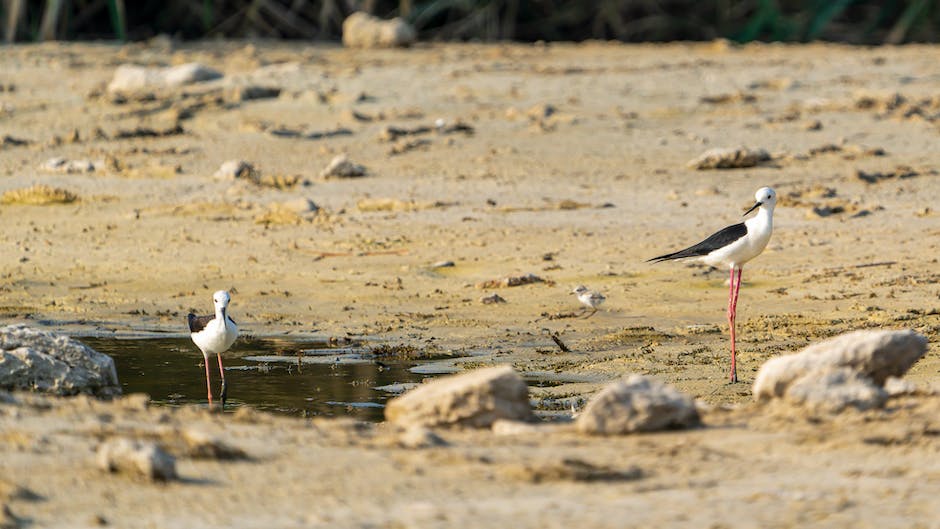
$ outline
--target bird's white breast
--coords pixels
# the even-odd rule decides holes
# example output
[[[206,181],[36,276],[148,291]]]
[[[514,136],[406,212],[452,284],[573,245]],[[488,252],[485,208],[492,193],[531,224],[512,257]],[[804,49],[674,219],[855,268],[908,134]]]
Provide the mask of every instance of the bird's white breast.
[[[581,303],[592,308],[596,308],[604,302],[606,298],[602,294],[595,292],[584,292],[578,295],[578,298]]]
[[[229,349],[237,338],[238,332],[237,327],[232,321],[227,318],[223,319],[216,317],[207,324],[205,328],[198,332],[191,334],[192,339],[195,343],[205,355],[215,354],[223,352]]]
[[[703,261],[712,266],[718,267],[722,266],[740,268],[747,262],[756,257],[765,249],[770,239],[773,229],[772,212],[762,208],[755,217],[744,222],[747,227],[747,234],[740,239],[703,257]]]

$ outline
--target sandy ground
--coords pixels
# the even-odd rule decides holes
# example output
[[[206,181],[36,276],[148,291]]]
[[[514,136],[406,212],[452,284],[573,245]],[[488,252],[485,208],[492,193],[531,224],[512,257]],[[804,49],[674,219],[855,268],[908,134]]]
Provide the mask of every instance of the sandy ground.
[[[396,448],[389,428],[262,417],[231,418],[81,400],[3,407],[0,468],[7,486],[25,487],[37,495],[0,495],[23,526],[229,527],[488,527],[511,519],[514,526],[939,527],[938,398],[927,395],[894,402],[884,411],[830,418],[806,416],[748,405],[752,378],[764,360],[840,332],[860,328],[913,328],[937,341],[939,324],[937,129],[940,119],[937,47],[847,48],[838,46],[618,45],[433,45],[402,51],[353,51],[332,47],[271,44],[200,44],[176,48],[158,41],[151,45],[52,45],[9,47],[0,58],[0,192],[43,183],[78,195],[72,203],[41,206],[0,203],[0,315],[71,333],[183,332],[186,311],[209,311],[212,290],[233,290],[232,313],[248,334],[277,336],[354,336],[472,357],[457,367],[507,363],[566,383],[532,392],[565,405],[587,396],[605,381],[630,372],[651,373],[714,406],[702,430],[614,439],[447,433],[448,447],[418,450]],[[98,438],[116,429],[142,428],[156,421],[211,430],[247,450],[252,461],[181,460],[182,482],[156,486],[99,473],[90,462]],[[726,276],[691,263],[647,264],[647,258],[688,245],[738,219],[764,184],[780,195],[771,245],[746,268],[738,311],[740,384],[727,385]],[[118,64],[129,62],[156,66],[198,61],[225,72],[227,81],[118,100],[103,90]],[[684,164],[709,148],[739,146],[768,149],[773,160],[753,168],[696,172]],[[609,299],[602,312],[589,319],[566,317],[579,308],[570,290],[579,283],[603,291]],[[267,184],[213,179],[221,162],[238,158],[256,165]],[[342,152],[368,169],[364,178],[323,179],[319,171]],[[934,346],[908,377],[924,389],[939,388]],[[62,173],[40,167],[51,157],[103,161],[94,172]],[[513,288],[477,289],[481,281],[529,272],[546,281]],[[314,218],[293,217],[278,205],[307,196],[322,208]],[[277,98],[242,100],[232,86],[280,87]],[[387,127],[432,129],[440,118],[443,129],[388,139]],[[555,331],[573,352],[561,353],[546,333]],[[479,299],[495,291],[508,303],[485,305]],[[374,211],[377,198],[392,208]]]

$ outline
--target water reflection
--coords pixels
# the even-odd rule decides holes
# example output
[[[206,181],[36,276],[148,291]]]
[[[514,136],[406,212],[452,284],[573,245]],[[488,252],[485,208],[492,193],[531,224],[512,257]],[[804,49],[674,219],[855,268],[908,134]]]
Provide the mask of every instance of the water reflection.
[[[296,342],[281,340],[238,340],[232,350],[223,355],[228,387],[228,411],[242,405],[288,415],[352,416],[363,420],[382,420],[384,402],[395,394],[374,389],[379,386],[420,382],[425,375],[408,372],[413,363],[383,360],[381,364],[373,362],[344,362],[361,353],[361,349],[346,347],[331,349],[327,343]],[[79,339],[91,347],[114,358],[124,393],[142,392],[149,394],[156,405],[178,405],[207,402],[202,355],[188,337],[133,339],[85,337]],[[296,358],[298,354],[330,358],[326,363],[258,362],[251,358],[278,355]],[[210,358],[214,396],[218,393],[218,372],[214,360]]]

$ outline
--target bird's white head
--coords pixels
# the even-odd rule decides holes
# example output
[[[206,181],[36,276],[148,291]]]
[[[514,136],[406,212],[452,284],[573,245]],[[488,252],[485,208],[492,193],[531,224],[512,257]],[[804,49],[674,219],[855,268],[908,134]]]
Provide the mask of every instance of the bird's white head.
[[[588,291],[588,290],[585,286],[581,285],[578,285],[572,292],[572,293],[577,294],[581,294]]]
[[[223,290],[219,290],[221,291],[216,291],[213,295],[213,299],[216,309],[224,310],[228,305],[230,301],[230,296],[228,292]]]
[[[776,205],[777,197],[776,193],[771,187],[761,187],[755,194],[755,204],[750,209],[746,211],[744,215],[748,214],[757,208],[762,207],[772,211]]]

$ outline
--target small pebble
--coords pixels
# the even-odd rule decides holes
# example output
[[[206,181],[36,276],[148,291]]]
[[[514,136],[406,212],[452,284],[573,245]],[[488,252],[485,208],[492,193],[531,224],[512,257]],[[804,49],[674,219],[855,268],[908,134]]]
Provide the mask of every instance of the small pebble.
[[[499,295],[495,293],[487,296],[480,297],[480,303],[487,304],[506,303],[506,300]]]

